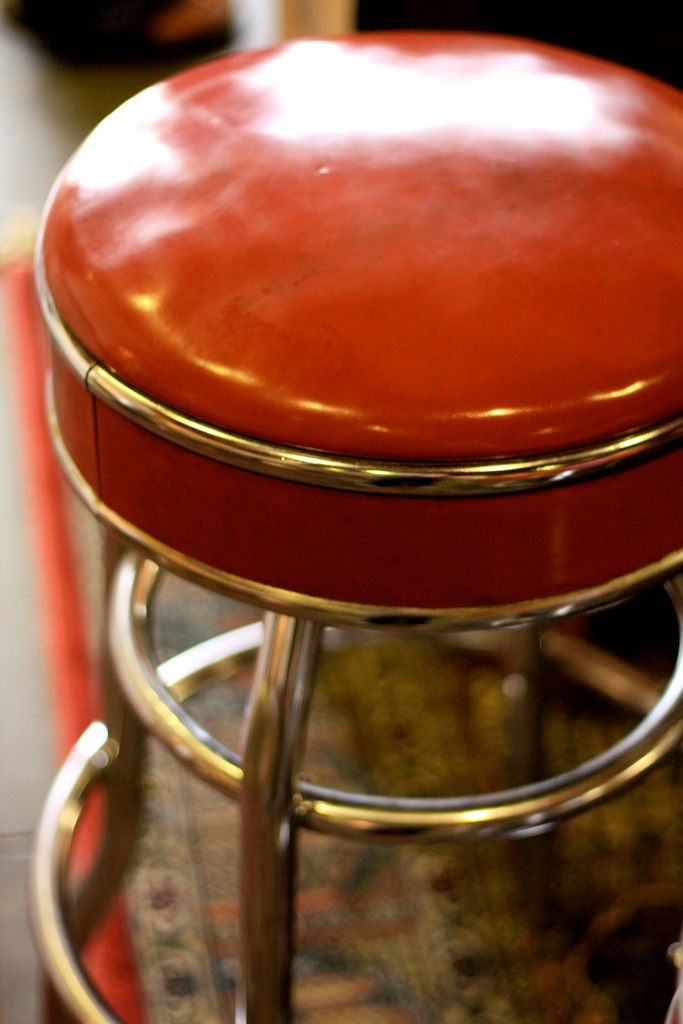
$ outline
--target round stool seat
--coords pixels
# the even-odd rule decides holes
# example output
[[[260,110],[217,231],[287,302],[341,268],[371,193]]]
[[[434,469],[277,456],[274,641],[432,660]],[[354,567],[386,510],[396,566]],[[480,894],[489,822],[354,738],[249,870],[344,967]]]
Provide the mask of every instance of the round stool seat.
[[[527,613],[596,604],[672,572],[683,560],[683,260],[683,96],[670,87],[602,61],[519,40],[452,34],[386,34],[339,40],[313,40],[212,61],[143,92],[102,122],[67,166],[53,194],[43,232],[43,296],[54,340],[55,433],[72,477],[103,518],[164,561],[271,606],[339,618],[501,621]]]

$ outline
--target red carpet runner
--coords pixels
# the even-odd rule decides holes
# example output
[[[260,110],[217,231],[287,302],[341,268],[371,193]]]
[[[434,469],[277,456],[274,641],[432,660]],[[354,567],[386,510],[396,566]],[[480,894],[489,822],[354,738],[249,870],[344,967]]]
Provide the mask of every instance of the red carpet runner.
[[[48,668],[49,714],[54,725],[56,744],[60,760],[97,713],[97,688],[93,684],[93,668],[90,664],[73,549],[61,475],[51,448],[44,408],[44,390],[47,342],[37,308],[30,265],[18,261],[4,272],[7,303],[7,330],[19,417],[19,461],[22,471],[27,514],[27,529],[32,555],[38,610],[44,645],[44,662]],[[143,1024],[145,1018],[141,1008],[141,998],[126,934],[125,914],[117,903],[85,952],[86,964],[113,1009],[128,1024]]]

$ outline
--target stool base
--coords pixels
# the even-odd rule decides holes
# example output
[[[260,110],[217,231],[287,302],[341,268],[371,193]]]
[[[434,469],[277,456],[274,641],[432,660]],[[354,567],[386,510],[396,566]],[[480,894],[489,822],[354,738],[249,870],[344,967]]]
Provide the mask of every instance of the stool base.
[[[321,627],[312,622],[267,612],[263,628],[258,623],[206,642],[157,668],[149,650],[148,609],[158,574],[156,565],[126,553],[113,573],[109,629],[115,673],[141,719],[188,766],[223,792],[240,801],[242,818],[241,975],[237,1014],[239,1024],[287,1024],[291,1018],[290,991],[292,913],[297,831],[301,827],[368,840],[459,841],[501,835],[532,835],[611,796],[635,781],[680,743],[683,732],[683,671],[680,660],[664,693],[638,726],[617,744],[569,773],[497,793],[437,800],[368,796],[323,789],[297,777]],[[72,835],[91,785],[114,776],[118,758],[127,756],[119,741],[103,723],[93,723],[70,754],[49,795],[37,837],[32,880],[35,926],[42,957],[57,991],[76,1020],[85,1024],[119,1024],[82,971],[77,951],[82,933],[71,926],[65,889]],[[243,757],[229,750],[199,727],[184,710],[180,701],[220,668],[227,674],[244,663],[261,644],[245,726]],[[670,583],[670,595],[678,613],[683,603],[679,580]]]

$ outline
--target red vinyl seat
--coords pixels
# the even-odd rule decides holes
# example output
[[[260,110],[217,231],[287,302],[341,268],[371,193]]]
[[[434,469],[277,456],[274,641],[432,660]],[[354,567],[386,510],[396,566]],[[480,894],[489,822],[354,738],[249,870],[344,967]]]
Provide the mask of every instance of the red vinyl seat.
[[[102,517],[163,560],[271,607],[382,621],[392,615],[499,618],[525,607],[561,608],[591,604],[672,573],[682,554],[683,234],[683,97],[671,87],[595,59],[515,39],[447,34],[390,34],[303,42],[209,62],[141,93],[104,121],[69,162],[53,193],[43,234],[44,299],[54,339],[55,424],[68,472]]]

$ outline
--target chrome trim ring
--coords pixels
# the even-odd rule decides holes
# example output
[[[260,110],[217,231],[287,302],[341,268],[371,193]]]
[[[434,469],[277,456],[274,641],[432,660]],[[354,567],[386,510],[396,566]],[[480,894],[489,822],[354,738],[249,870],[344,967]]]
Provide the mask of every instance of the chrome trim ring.
[[[160,542],[108,507],[83,477],[68,451],[60,433],[50,389],[48,389],[48,417],[53,446],[62,469],[71,486],[93,516],[137,549],[154,559],[158,564],[184,578],[266,609],[320,620],[329,625],[358,625],[370,628],[424,630],[429,632],[495,628],[580,613],[613,604],[638,591],[667,580],[683,567],[683,549],[676,550],[658,561],[602,584],[581,590],[512,604],[475,607],[431,608],[369,605],[328,599],[287,590],[233,575],[190,557]]]
[[[361,836],[369,840],[399,840],[408,838],[422,843],[536,833],[608,799],[635,782],[680,743],[683,736],[683,660],[680,649],[680,637],[683,633],[683,580],[679,578],[669,584],[669,592],[679,622],[679,657],[670,681],[654,708],[620,741],[575,769],[535,783],[488,794],[450,798],[400,798],[352,793],[320,787],[301,778],[294,803],[300,827],[346,837]],[[146,722],[167,745],[193,771],[235,799],[239,795],[243,774],[239,756],[229,751],[229,766],[216,765],[216,740],[205,743],[206,732],[181,709],[160,679],[166,670],[154,667],[146,619],[158,571],[157,566],[130,553],[123,557],[114,575],[110,603],[109,635],[116,667],[123,689]],[[196,654],[188,652],[186,666],[195,672],[207,672],[199,648]],[[234,638],[229,633],[216,641],[215,651],[222,657],[222,647],[234,649]]]
[[[46,281],[44,262],[39,255],[35,265],[35,286],[42,314],[52,341],[74,373],[86,383],[89,371],[95,364],[94,359],[88,353],[77,341],[61,319]],[[39,238],[37,252],[41,254],[41,242]]]
[[[231,466],[274,477],[327,488],[379,494],[436,497],[481,496],[529,491],[581,481],[615,472],[665,453],[683,442],[683,415],[575,449],[530,455],[448,462],[398,461],[364,458],[301,448],[241,435],[199,420],[137,390],[94,359],[71,332],[58,313],[46,281],[43,262],[39,256],[36,275],[40,305],[53,342],[94,396],[143,428],[186,449]]]
[[[102,776],[119,752],[104,723],[94,722],[88,728],[71,751],[52,785],[39,823],[34,846],[30,879],[31,910],[34,933],[43,964],[62,1002],[77,1021],[86,1024],[120,1024],[119,1018],[105,1005],[85,974],[65,923],[66,888],[67,868],[74,834],[90,786]]]

